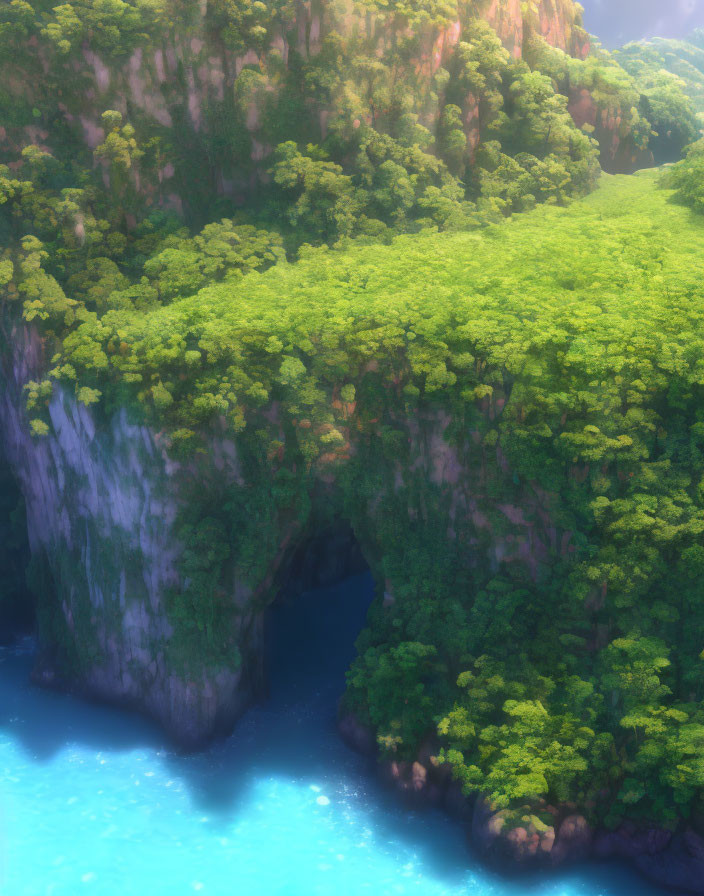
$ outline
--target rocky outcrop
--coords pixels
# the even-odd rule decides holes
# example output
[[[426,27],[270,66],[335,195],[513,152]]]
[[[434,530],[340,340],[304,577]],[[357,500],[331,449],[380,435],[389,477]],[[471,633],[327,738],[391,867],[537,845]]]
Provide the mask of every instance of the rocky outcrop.
[[[572,55],[584,58],[589,52],[589,37],[581,26],[581,17],[577,15],[574,3],[569,0],[542,0],[529,6],[519,0],[492,0],[489,4],[481,10],[481,14],[493,27],[508,50],[516,58],[520,58],[523,53],[524,40],[529,32],[534,32],[544,39],[550,44]]]
[[[53,431],[51,438],[32,440],[23,411],[22,385],[43,367],[43,345],[36,332],[18,326],[10,335],[11,356],[4,358],[0,406],[0,435],[5,453],[24,495],[38,599],[39,655],[34,676],[43,684],[67,686],[92,696],[137,707],[157,719],[182,745],[196,746],[217,731],[230,728],[251,697],[245,666],[210,668],[206,656],[198,674],[184,675],[168,658],[172,630],[165,607],[170,589],[178,587],[180,546],[172,529],[179,509],[176,470],[154,432],[130,422],[123,410],[100,428],[89,410],[59,390],[48,407]],[[223,452],[219,458],[223,476],[237,476],[237,457]],[[241,622],[253,639],[258,630],[245,613]],[[246,599],[246,593],[233,592],[233,601]]]
[[[593,855],[598,858],[619,858],[632,860],[640,871],[648,878],[658,884],[698,895],[704,893],[704,838],[689,827],[674,833],[654,827],[638,827],[631,823],[624,823],[618,830],[598,833],[594,841]]]
[[[688,829],[672,838],[665,849],[659,852],[639,855],[636,860],[637,867],[650,879],[659,884],[696,894],[704,894],[704,838],[693,831]]]
[[[614,858],[635,858],[639,856],[656,855],[661,853],[669,847],[672,837],[671,832],[652,827],[639,827],[631,823],[625,823],[614,831],[599,832],[594,843],[594,852],[596,856],[603,859]]]
[[[338,720],[338,730],[345,743],[357,752],[369,757],[375,756],[377,752],[377,744],[375,734],[372,728],[361,723],[353,713],[342,711]]]
[[[231,727],[257,691],[262,675],[262,614],[289,567],[306,583],[319,549],[300,526],[283,527],[270,565],[253,584],[234,563],[226,571],[230,588],[224,595],[228,610],[214,620],[219,643],[197,640],[195,663],[183,652],[172,598],[188,587],[181,560],[184,549],[177,525],[193,481],[199,487],[214,479],[222,490],[247,488],[235,438],[213,438],[203,460],[178,462],[168,455],[163,435],[130,419],[124,409],[102,420],[65,391],[57,390],[50,404],[51,435],[38,439],[30,437],[21,387],[44,368],[44,344],[33,329],[17,325],[9,335],[0,364],[0,435],[2,449],[25,496],[38,604],[39,654],[35,671],[37,681],[134,707],[156,718],[183,746],[196,746]],[[589,857],[630,859],[651,880],[701,894],[704,841],[691,827],[672,833],[626,825],[615,831],[593,833],[588,821],[566,806],[527,807],[521,816],[509,815],[480,797],[466,795],[437,756],[438,744],[431,738],[412,761],[390,760],[379,764],[385,779],[413,805],[441,806],[463,822],[474,847],[489,860],[520,867],[559,865]],[[516,487],[514,502],[486,494],[476,477],[481,465],[446,436],[450,418],[437,411],[432,417],[405,421],[409,453],[405,462],[398,461],[388,487],[401,489],[407,476],[417,474],[441,495],[447,539],[457,539],[459,531],[470,532],[468,544],[491,565],[516,562],[533,575],[538,561],[570,551],[570,533],[559,530],[552,521],[550,495]],[[340,733],[352,747],[372,757],[378,751],[374,732],[346,711],[340,718]],[[344,558],[358,562],[348,531],[337,529],[320,534],[321,543],[336,543]],[[327,502],[335,476],[328,468],[312,484],[313,501]],[[395,613],[395,582],[387,580],[379,596],[380,612]],[[354,531],[368,551],[374,548],[375,520],[371,501],[367,532]],[[482,406],[489,420],[501,413],[505,397],[497,394]],[[498,448],[492,463],[493,474],[513,476]],[[348,444],[344,457],[354,457],[355,444]]]
[[[657,884],[692,894],[704,894],[704,838],[688,826],[676,834],[653,826],[639,827],[628,821],[616,829],[595,831],[587,819],[567,806],[527,806],[522,817],[496,807],[480,794],[465,794],[459,782],[452,778],[450,767],[439,762],[434,754],[438,745],[429,740],[415,761],[383,760],[379,763],[380,777],[414,807],[442,807],[465,827],[469,843],[485,860],[503,870],[529,869],[566,866],[592,859],[629,861],[648,879]],[[342,711],[338,721],[338,729],[344,741],[353,749],[369,757],[376,756],[378,751],[373,731],[349,711]]]
[[[526,814],[519,824],[512,823],[510,813],[506,810],[497,810],[486,798],[480,797],[476,803],[472,821],[471,836],[472,841],[482,855],[497,862],[508,862],[514,865],[521,866],[546,863],[551,855],[555,844],[555,824],[546,823],[535,813]],[[552,820],[557,814],[556,810],[545,806],[541,814],[548,817]]]
[[[559,826],[554,844],[550,854],[551,863],[558,865],[585,859],[591,855],[594,835],[592,828],[583,815],[571,814],[564,817]]]
[[[611,174],[630,173],[642,168],[654,167],[655,161],[652,151],[648,148],[642,149],[635,147],[629,125],[625,124],[624,110],[617,108],[607,108],[599,109],[589,89],[583,88],[578,90],[573,90],[569,98],[568,109],[577,126],[581,128],[587,125],[593,128],[593,134],[600,146],[600,162],[603,169]]]

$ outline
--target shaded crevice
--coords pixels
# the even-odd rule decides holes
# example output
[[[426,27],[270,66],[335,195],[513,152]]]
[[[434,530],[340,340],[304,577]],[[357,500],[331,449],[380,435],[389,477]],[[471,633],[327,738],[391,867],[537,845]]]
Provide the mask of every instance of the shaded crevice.
[[[25,506],[23,496],[4,456],[0,452],[0,643],[11,641],[17,636],[29,633],[34,629],[35,613],[34,600],[27,583],[27,574],[31,557],[27,529]]]
[[[335,727],[338,703],[345,689],[346,674],[357,653],[356,642],[366,623],[368,611],[374,595],[374,585],[370,572],[365,572],[324,587],[312,589],[283,602],[272,605],[268,612],[265,634],[265,647],[272,708],[287,706],[305,707],[305,715],[309,723],[321,724],[331,729]]]
[[[368,567],[359,544],[350,526],[346,523],[334,524],[311,536],[298,546],[285,566],[285,576],[281,582],[274,604],[279,604],[312,589],[329,587],[360,573],[368,571]]]
[[[301,688],[315,687],[326,679],[334,678],[338,698],[344,689],[344,675],[355,654],[355,642],[364,625],[374,589],[368,564],[350,526],[346,524],[334,524],[303,541],[294,551],[283,569],[276,598],[264,613],[261,623],[261,651],[253,682],[255,695],[260,700],[268,699],[284,678],[301,676]]]

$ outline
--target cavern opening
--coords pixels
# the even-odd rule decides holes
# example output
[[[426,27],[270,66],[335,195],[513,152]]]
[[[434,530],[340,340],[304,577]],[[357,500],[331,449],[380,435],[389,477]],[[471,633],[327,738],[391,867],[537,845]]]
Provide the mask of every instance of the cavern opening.
[[[34,603],[27,584],[27,577],[30,555],[24,500],[18,485],[4,457],[0,451],[0,643],[31,631],[34,623]]]
[[[337,702],[345,689],[345,674],[356,654],[355,643],[366,622],[367,613],[374,595],[374,582],[355,536],[348,526],[337,524],[303,542],[286,566],[279,593],[266,613],[263,699],[277,705],[283,704],[305,706],[307,713],[334,719]]]

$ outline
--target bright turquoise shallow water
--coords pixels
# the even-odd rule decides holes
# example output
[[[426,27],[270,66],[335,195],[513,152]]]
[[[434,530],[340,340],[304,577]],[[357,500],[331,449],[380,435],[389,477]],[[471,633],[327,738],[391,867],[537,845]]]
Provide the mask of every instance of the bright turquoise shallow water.
[[[358,577],[334,588],[305,595],[278,612],[272,634],[272,699],[249,713],[233,737],[194,757],[178,756],[152,725],[134,716],[33,688],[27,683],[32,644],[0,649],[0,894],[14,896],[95,894],[153,896],[157,894],[232,894],[238,896],[396,896],[655,896],[656,892],[622,869],[594,868],[565,875],[506,881],[486,871],[467,851],[461,830],[437,812],[411,813],[377,785],[364,760],[349,751],[338,739],[334,727],[335,704],[352,651],[351,640],[361,626],[371,592],[368,577]]]

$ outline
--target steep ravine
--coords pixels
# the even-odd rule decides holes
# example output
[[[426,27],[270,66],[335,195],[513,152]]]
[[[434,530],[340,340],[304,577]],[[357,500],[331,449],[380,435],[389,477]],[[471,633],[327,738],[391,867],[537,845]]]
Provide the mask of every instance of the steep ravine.
[[[244,140],[250,143],[250,159],[255,168],[272,150],[266,139],[267,110],[282,89],[280,69],[319,55],[328,35],[338,32],[352,43],[369,44],[380,59],[386,49],[408,36],[408,22],[399,14],[398,21],[378,10],[348,2],[338,5],[312,0],[294,3],[295,22],[284,19],[270,36],[270,45],[253,44],[236,53],[213,28],[205,0],[193,12],[188,30],[177,34],[163,27],[163,43],[153,53],[138,46],[127,59],[111,57],[87,40],[65,66],[65,77],[85,85],[80,96],[72,96],[65,90],[57,89],[58,111],[71,129],[75,129],[92,150],[105,138],[100,116],[105,109],[115,109],[139,117],[162,136],[177,126],[180,130],[178,142],[186,152],[204,149],[203,139],[223,115],[232,116],[233,85],[244,69],[251,68],[251,85],[238,100],[246,105]],[[465,26],[477,15],[489,22],[513,57],[520,59],[527,34],[536,33],[553,46],[580,58],[589,54],[590,38],[582,27],[579,9],[572,0],[540,0],[527,6],[518,0],[480,0],[457,6],[456,19],[444,28],[426,23],[419,27],[413,61],[420,99],[431,92],[433,75],[450,58]],[[247,173],[225,170],[216,166],[204,176],[216,178],[219,193],[231,196],[247,189]],[[180,207],[184,173],[169,165],[160,175],[165,201]],[[10,91],[26,99],[34,99],[31,83],[12,81]],[[28,139],[39,144],[50,136],[35,129]],[[320,130],[323,137],[331,110],[320,112]],[[0,128],[0,149],[13,138],[5,128]],[[50,61],[39,53],[41,64],[47,69]]]

